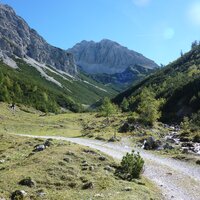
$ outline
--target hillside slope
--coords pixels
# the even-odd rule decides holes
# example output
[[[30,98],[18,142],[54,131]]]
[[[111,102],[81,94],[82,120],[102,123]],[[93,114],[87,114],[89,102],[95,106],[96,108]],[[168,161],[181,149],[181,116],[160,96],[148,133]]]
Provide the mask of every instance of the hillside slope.
[[[151,88],[156,94],[157,98],[161,97],[167,99],[162,110],[163,115],[162,118],[163,121],[180,121],[185,116],[189,116],[193,113],[197,112],[200,108],[200,46],[195,46],[193,49],[172,63],[165,67],[161,69],[152,75],[148,77],[141,82],[135,85],[124,92],[118,95],[114,98],[114,102],[120,104],[123,100],[125,98],[129,99],[131,108],[133,111],[137,103],[132,99],[135,97],[141,92],[144,87]]]
[[[115,91],[108,88],[95,82],[86,76],[82,74],[80,74],[75,78],[64,72],[55,70],[56,69],[40,64],[35,61],[30,59],[25,61],[21,59],[14,60],[17,63],[18,67],[16,70],[8,66],[1,61],[0,64],[0,101],[9,102],[13,102],[31,106],[43,111],[58,112],[60,111],[60,108],[67,109],[74,111],[80,111],[82,103],[88,105],[93,103],[101,98],[105,96],[111,96],[115,94]]]

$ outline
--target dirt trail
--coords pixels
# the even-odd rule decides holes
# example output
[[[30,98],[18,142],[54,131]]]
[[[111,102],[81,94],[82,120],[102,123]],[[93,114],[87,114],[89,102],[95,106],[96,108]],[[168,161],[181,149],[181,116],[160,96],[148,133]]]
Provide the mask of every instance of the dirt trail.
[[[191,165],[185,162],[179,161],[172,159],[168,158],[164,158],[158,155],[154,155],[153,153],[139,149],[134,149],[140,152],[141,156],[145,159],[145,170],[144,175],[151,180],[156,183],[163,193],[164,199],[168,200],[172,199],[177,200],[200,200],[200,167]],[[40,136],[20,135],[23,136],[42,138],[50,138],[60,140],[70,141],[78,144],[87,146],[101,151],[117,159],[121,159],[123,155],[127,152],[131,152],[134,148],[129,144],[128,139],[124,139],[118,143],[109,143],[100,141],[81,138],[70,138],[55,136]]]

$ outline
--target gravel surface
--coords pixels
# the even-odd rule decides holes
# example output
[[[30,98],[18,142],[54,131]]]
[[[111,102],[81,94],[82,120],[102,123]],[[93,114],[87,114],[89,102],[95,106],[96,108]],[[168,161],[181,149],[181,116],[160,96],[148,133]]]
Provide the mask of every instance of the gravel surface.
[[[115,143],[111,143],[88,139],[82,138],[69,138],[53,136],[40,136],[20,135],[23,136],[42,138],[51,138],[53,139],[70,141],[78,144],[87,146],[101,151],[111,156],[116,159],[121,159],[126,152],[130,152],[134,149],[140,152],[141,156],[145,159],[145,167],[144,176],[148,178],[155,183],[161,190],[163,195],[163,199],[170,200],[170,199],[179,200],[200,200],[200,167],[198,166],[192,165],[182,161],[178,161],[170,158],[165,158],[161,156],[153,154],[152,152],[139,149],[132,147],[128,141],[128,138],[124,138],[121,142]]]

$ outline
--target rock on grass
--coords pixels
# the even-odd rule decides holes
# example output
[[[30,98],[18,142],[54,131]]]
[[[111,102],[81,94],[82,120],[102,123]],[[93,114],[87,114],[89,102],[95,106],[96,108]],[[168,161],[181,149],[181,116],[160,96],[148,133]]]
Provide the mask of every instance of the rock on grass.
[[[82,189],[92,189],[94,186],[92,182],[88,182],[84,184],[83,183]]]
[[[27,195],[27,193],[23,190],[16,190],[16,191],[12,193],[11,198],[11,200],[24,200]]]
[[[27,178],[26,178],[20,181],[19,184],[24,186],[31,187],[32,187],[36,186],[36,182],[29,177]]]

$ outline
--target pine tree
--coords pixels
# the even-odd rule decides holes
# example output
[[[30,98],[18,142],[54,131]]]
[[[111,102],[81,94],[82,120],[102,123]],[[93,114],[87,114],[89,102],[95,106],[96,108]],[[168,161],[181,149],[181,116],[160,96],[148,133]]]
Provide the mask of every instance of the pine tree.
[[[161,112],[159,111],[161,106],[164,102],[164,99],[158,99],[158,101],[155,97],[155,93],[149,89],[148,88],[144,88],[139,97],[140,99],[140,101],[137,110],[139,114],[139,119],[144,123],[148,125],[153,125],[161,116]]]
[[[7,86],[3,86],[1,93],[1,97],[0,97],[2,101],[9,102],[10,102],[10,97]]]
[[[193,49],[198,46],[198,43],[196,39],[192,44],[191,47],[191,49]]]
[[[23,93],[23,92],[19,84],[17,83],[15,83],[14,86],[14,97],[16,97],[18,101],[22,101],[21,100]],[[15,101],[15,100],[14,99],[14,101]]]
[[[127,99],[125,98],[124,98],[121,104],[121,108],[123,112],[127,112],[129,108],[129,103]]]
[[[180,56],[183,57],[183,51],[181,49]]]
[[[108,123],[109,121],[109,116],[110,116],[115,113],[117,112],[117,108],[116,105],[112,104],[109,98],[105,97],[107,98],[104,98],[103,102],[100,108],[100,112],[102,116],[107,117]]]

